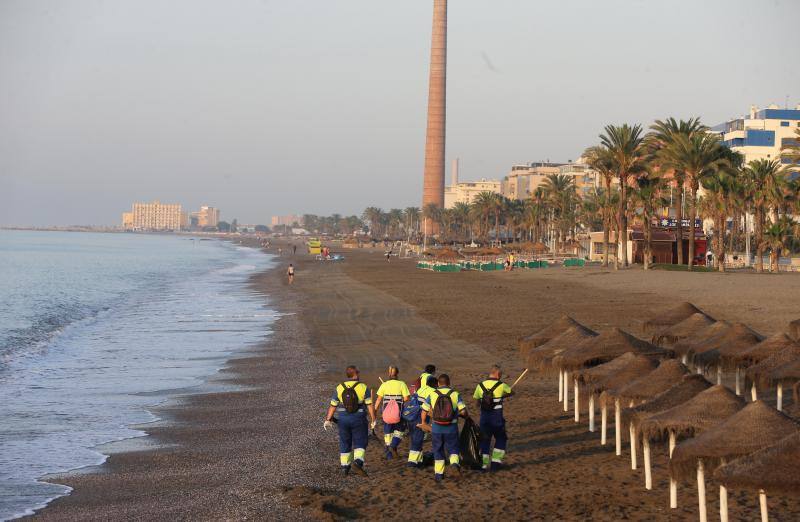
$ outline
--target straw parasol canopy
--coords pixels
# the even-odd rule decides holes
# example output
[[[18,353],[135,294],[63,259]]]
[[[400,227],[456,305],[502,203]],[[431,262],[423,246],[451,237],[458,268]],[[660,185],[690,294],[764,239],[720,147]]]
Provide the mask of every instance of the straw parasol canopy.
[[[690,354],[693,358],[693,362],[696,366],[706,368],[712,366],[736,367],[732,362],[736,356],[747,351],[765,338],[743,323],[733,323],[730,328],[704,346],[695,346]]]
[[[729,488],[756,490],[763,490],[770,494],[780,494],[789,496],[800,497],[800,474],[798,470],[800,466],[800,433],[796,432],[773,445],[732,461],[721,467],[714,473],[714,478]]]
[[[800,346],[800,345],[792,339],[785,333],[780,333],[766,339],[744,351],[733,358],[733,362],[741,367],[748,367],[756,364],[774,355]]]
[[[574,376],[578,383],[586,389],[590,394],[598,394],[612,387],[621,385],[651,372],[655,369],[658,363],[652,358],[628,352],[604,364],[576,372]]]
[[[701,375],[691,374],[685,376],[673,386],[644,403],[634,407],[622,409],[622,419],[638,428],[646,420],[653,416],[669,410],[686,402],[712,387],[712,384]]]
[[[789,323],[789,329],[788,327],[790,337],[796,341],[800,343],[800,318]]]
[[[795,345],[787,348],[773,355],[750,367],[746,371],[746,376],[752,381],[762,388],[767,388],[779,382],[783,383],[784,381],[793,382],[792,376],[799,380],[797,369],[800,364],[800,346]]]
[[[659,330],[667,328],[683,321],[696,313],[704,314],[699,308],[688,302],[683,302],[676,307],[671,309],[660,315],[644,323],[643,327],[646,332],[650,333],[654,333]]]
[[[658,331],[653,335],[652,342],[659,346],[669,346],[675,343],[692,337],[715,322],[715,320],[706,314],[702,313],[695,313],[678,323]]]
[[[744,407],[745,401],[723,386],[717,385],[699,393],[694,397],[682,404],[652,416],[641,423],[640,428],[643,436],[651,440],[660,438],[668,432],[673,432],[678,436],[693,436],[718,424]]]
[[[553,359],[561,354],[567,349],[576,345],[589,338],[595,337],[599,334],[580,324],[576,324],[543,344],[531,349],[527,353],[527,367],[542,370],[554,370],[553,364]]]
[[[709,345],[718,337],[726,332],[732,325],[726,321],[716,321],[705,328],[699,331],[693,336],[688,337],[683,340],[674,343],[671,348],[677,355],[682,356],[692,352],[696,352],[698,348]]]
[[[566,350],[552,362],[557,368],[568,371],[572,371],[599,365],[610,361],[628,352],[640,355],[655,357],[668,357],[669,352],[650,343],[637,338],[630,334],[618,328],[602,332],[599,336],[589,338],[577,345]]]
[[[601,404],[607,404],[618,398],[626,404],[630,401],[640,402],[651,399],[673,387],[689,374],[688,369],[680,361],[673,359],[663,360],[656,369],[635,379],[626,382],[620,386],[616,387],[609,386],[601,395],[600,400]]]
[[[725,460],[731,460],[751,453],[777,443],[784,438],[800,430],[798,423],[784,414],[767,405],[762,401],[755,401],[708,430],[703,432],[696,437],[685,441],[676,446],[669,465],[671,477],[685,479],[693,476],[697,468],[697,461],[702,459],[705,470],[713,470]]]
[[[576,326],[583,326],[567,314],[562,314],[559,318],[552,322],[544,328],[528,336],[523,337],[519,339],[520,354],[524,358],[531,349],[542,345],[561,334],[570,328]]]

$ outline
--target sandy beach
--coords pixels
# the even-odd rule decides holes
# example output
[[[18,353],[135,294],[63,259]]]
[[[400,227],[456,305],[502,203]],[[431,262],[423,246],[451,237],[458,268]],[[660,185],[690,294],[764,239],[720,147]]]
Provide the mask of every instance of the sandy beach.
[[[155,411],[169,423],[147,431],[164,448],[116,455],[95,471],[58,480],[75,488],[73,493],[54,502],[36,517],[55,520],[120,519],[307,519],[429,517],[482,519],[492,517],[511,519],[683,520],[697,517],[696,487],[691,483],[680,484],[678,510],[668,510],[666,447],[654,446],[654,489],[646,492],[641,471],[631,471],[629,456],[615,457],[612,447],[601,447],[598,437],[561,410],[554,378],[534,374],[522,382],[506,411],[510,441],[506,469],[490,475],[468,472],[437,487],[431,470],[408,470],[402,461],[384,462],[377,440],[371,442],[367,455],[368,477],[339,478],[336,434],[321,430],[325,403],[346,364],[359,365],[364,380],[375,386],[388,363],[397,364],[408,381],[428,362],[451,374],[455,389],[469,395],[490,365],[497,362],[512,379],[524,369],[517,355],[517,338],[540,329],[564,312],[593,329],[620,327],[640,336],[642,322],[687,299],[718,319],[745,322],[764,335],[778,332],[799,315],[800,276],[773,275],[624,271],[557,268],[514,272],[441,274],[416,269],[412,260],[384,259],[378,250],[344,250],[345,262],[321,264],[306,256],[285,257],[279,267],[252,280],[282,314],[269,338],[246,357],[231,361],[225,371],[231,383],[248,386],[246,391],[188,397],[177,406]],[[730,507],[732,519],[757,519],[758,501],[749,493],[731,492]],[[772,496],[769,509],[776,521],[800,518],[799,502]],[[283,272],[290,261],[298,268],[295,285],[287,285]],[[709,483],[709,513],[717,509],[714,484]]]

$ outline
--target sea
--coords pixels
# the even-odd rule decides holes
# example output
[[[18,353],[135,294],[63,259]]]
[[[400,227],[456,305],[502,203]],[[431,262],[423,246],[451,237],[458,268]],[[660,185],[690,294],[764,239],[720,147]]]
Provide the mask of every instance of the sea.
[[[69,494],[69,487],[41,481],[50,475],[90,468],[103,463],[113,451],[134,449],[147,424],[160,420],[148,409],[188,394],[220,390],[224,385],[217,373],[226,361],[263,341],[277,315],[264,296],[254,291],[247,282],[251,275],[274,265],[271,255],[226,241],[162,235],[21,231],[0,230],[0,521],[28,515],[57,497]]]

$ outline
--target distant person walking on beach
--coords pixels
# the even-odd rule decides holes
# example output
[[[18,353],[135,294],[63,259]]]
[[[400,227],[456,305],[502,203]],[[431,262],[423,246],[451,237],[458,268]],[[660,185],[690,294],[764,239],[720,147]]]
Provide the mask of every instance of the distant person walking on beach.
[[[503,414],[503,401],[514,393],[508,384],[501,381],[501,368],[496,365],[491,368],[487,379],[481,382],[477,387],[473,395],[481,412],[480,417],[480,424],[481,438],[480,445],[483,469],[494,471],[500,468],[506,452],[508,438],[505,427],[505,420]],[[495,442],[494,450],[490,452],[492,437]]]
[[[365,384],[359,381],[359,370],[354,366],[347,366],[346,371],[347,380],[337,386],[332,397],[323,426],[325,430],[333,427],[334,414],[339,413],[337,418],[340,452],[340,464],[343,474],[347,475],[353,467],[361,474],[366,475],[364,467],[365,461],[365,452],[368,442],[369,428],[374,429],[376,423],[372,400],[372,392]],[[367,425],[367,414],[369,414],[371,425]]]
[[[392,254],[392,250],[387,250],[385,254],[387,262],[390,262],[390,259]]]
[[[458,416],[468,417],[468,412],[458,392],[450,388],[450,377],[446,374],[441,374],[438,379],[438,386],[423,405],[422,424],[424,424],[429,416],[432,421],[431,425],[432,437],[432,447],[434,455],[434,464],[435,478],[438,482],[443,479],[446,465],[445,456],[447,455],[451,467],[456,473],[460,473],[460,454],[458,424]]]
[[[293,266],[293,264],[290,264],[287,271],[288,281],[290,285],[293,284],[295,274],[295,270]]]
[[[296,243],[295,245],[294,243],[292,246],[293,254],[293,256],[296,255],[297,247]]]
[[[408,424],[410,439],[410,445],[407,466],[416,468],[421,466],[423,461],[423,447],[425,432],[423,429],[417,427],[418,424],[422,424],[422,406],[434,392],[437,386],[437,379],[432,375],[427,375],[421,385],[419,385],[409,401],[403,411],[403,418]],[[426,421],[426,425],[431,426],[429,417]]]
[[[277,250],[278,255],[281,256],[282,256],[282,248],[280,247],[278,247]]]
[[[375,408],[381,407],[384,432],[385,454],[388,460],[398,455],[397,449],[403,437],[404,427],[401,415],[404,405],[410,398],[410,393],[405,382],[398,379],[399,369],[394,366],[389,366],[387,374],[389,379],[382,383],[377,392]]]

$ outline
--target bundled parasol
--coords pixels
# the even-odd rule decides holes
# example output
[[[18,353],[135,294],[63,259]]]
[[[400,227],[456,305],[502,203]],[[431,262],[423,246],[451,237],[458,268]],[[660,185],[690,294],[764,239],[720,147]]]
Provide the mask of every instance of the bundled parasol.
[[[676,447],[669,465],[672,479],[680,480],[689,478],[696,473],[701,519],[705,519],[705,473],[715,469],[725,462],[754,452],[776,443],[800,429],[797,422],[759,400],[750,404],[717,425],[701,433],[697,437],[684,441]],[[723,485],[720,489],[720,507],[722,520],[727,520],[727,490]]]

